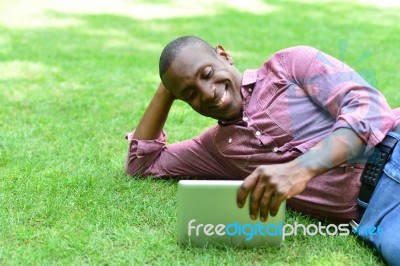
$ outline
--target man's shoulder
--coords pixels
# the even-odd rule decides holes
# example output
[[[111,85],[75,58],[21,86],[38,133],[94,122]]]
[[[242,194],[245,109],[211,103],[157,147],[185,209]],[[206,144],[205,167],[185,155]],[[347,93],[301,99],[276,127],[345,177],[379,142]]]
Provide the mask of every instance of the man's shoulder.
[[[298,46],[293,46],[279,50],[273,54],[270,58],[270,59],[278,56],[288,55],[292,55],[301,54],[301,55],[308,54],[315,54],[319,51],[317,48],[307,45],[296,45]]]
[[[268,58],[261,67],[260,69],[272,67],[277,67],[277,64],[282,66],[286,66],[292,62],[302,62],[304,63],[312,60],[319,51],[319,50],[314,47],[306,45],[300,45],[296,46],[293,46],[279,50],[277,51]]]

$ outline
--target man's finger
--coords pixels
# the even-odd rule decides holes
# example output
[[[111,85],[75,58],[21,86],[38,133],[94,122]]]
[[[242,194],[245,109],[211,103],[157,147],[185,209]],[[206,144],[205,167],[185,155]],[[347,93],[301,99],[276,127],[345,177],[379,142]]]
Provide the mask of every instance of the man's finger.
[[[279,193],[278,193],[271,199],[270,206],[270,214],[273,216],[275,216],[278,212],[280,206],[282,202],[288,198],[287,194]]]
[[[247,197],[250,191],[253,190],[254,186],[256,185],[258,180],[257,175],[253,174],[251,174],[244,180],[242,184],[239,188],[237,194],[237,204],[239,208],[242,208],[244,205]]]
[[[270,189],[266,188],[263,196],[260,202],[260,218],[263,222],[267,220],[269,211],[270,209],[270,203],[274,195],[274,191]]]
[[[259,211],[260,202],[262,197],[263,197],[265,189],[265,186],[259,182],[258,182],[251,193],[250,200],[250,207],[249,205],[250,211],[250,215],[253,220],[257,219]]]

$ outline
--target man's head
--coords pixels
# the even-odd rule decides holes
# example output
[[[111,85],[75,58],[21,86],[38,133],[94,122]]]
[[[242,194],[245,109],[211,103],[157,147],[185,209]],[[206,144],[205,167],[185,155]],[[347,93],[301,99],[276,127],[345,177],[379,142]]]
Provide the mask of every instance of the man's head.
[[[196,36],[185,36],[177,39],[169,43],[164,49],[160,58],[160,77],[164,85],[173,93],[175,97],[188,103],[194,110],[203,115],[223,121],[230,121],[235,120],[241,116],[242,106],[242,99],[240,91],[242,75],[233,64],[233,60],[221,45],[214,48],[209,44]]]

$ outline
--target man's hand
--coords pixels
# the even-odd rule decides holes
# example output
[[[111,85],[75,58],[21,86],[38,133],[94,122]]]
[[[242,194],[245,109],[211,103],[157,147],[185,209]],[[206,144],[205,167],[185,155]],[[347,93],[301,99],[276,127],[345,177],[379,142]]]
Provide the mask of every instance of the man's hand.
[[[273,216],[277,214],[280,205],[283,201],[292,197],[300,193],[305,189],[307,184],[313,177],[307,169],[299,167],[299,164],[295,161],[284,164],[272,165],[264,165],[260,166],[251,174],[246,178],[237,193],[237,201],[238,207],[242,208],[244,205],[247,197],[250,192],[250,215],[253,220],[256,220],[259,212],[261,221],[266,221],[269,213]]]
[[[262,165],[256,168],[256,170],[245,179],[237,194],[237,203],[239,208],[243,207],[247,197],[250,192],[250,214],[253,220],[257,218],[259,212],[262,221],[266,220],[269,212],[273,216],[277,214],[280,205],[283,201],[299,194],[304,190],[311,179],[361,154],[365,148],[365,143],[353,130],[346,128],[339,128],[308,151],[291,162],[275,165]]]

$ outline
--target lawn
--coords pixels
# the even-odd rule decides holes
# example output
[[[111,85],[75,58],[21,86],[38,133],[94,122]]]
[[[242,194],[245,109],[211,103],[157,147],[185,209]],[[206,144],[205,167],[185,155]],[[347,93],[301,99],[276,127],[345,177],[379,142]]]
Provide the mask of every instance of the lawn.
[[[382,261],[369,249],[354,237],[291,236],[278,248],[251,249],[179,247],[176,242],[177,181],[135,179],[125,175],[123,169],[127,146],[124,135],[136,126],[158,83],[158,57],[164,45],[177,36],[192,34],[200,36],[213,44],[221,44],[232,54],[239,69],[257,68],[275,51],[290,46],[304,44],[316,47],[343,60],[355,68],[370,82],[386,95],[391,107],[400,106],[400,96],[398,92],[400,51],[400,6],[375,6],[364,2],[334,1],[247,1],[246,6],[240,1],[201,1],[144,1],[124,0],[80,1],[38,0],[33,4],[27,0],[5,0],[0,3],[0,256],[1,265],[54,265],[117,265],[132,264],[191,265],[250,264],[281,265],[383,265]],[[174,105],[166,125],[170,143],[193,137],[214,124],[213,120],[201,117],[178,101]],[[288,212],[287,222],[311,223],[316,221],[297,213]]]

